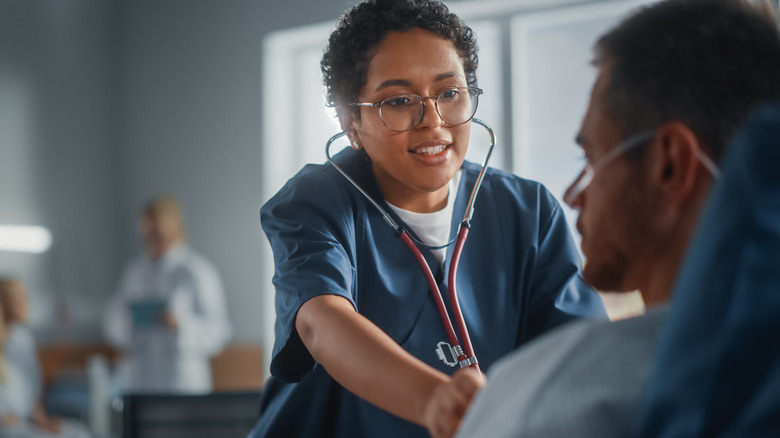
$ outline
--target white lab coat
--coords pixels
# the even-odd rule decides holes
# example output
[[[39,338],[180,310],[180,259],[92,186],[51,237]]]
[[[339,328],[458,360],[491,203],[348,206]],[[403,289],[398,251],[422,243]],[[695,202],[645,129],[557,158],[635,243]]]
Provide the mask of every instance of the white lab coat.
[[[120,367],[125,392],[183,392],[196,393],[209,392],[212,387],[209,359],[224,347],[231,335],[231,327],[227,315],[223,290],[219,275],[211,263],[182,243],[156,261],[145,255],[130,262],[123,272],[116,293],[109,302],[104,321],[104,331],[109,343],[125,352]],[[157,323],[134,321],[130,306],[140,300],[161,300],[178,320],[178,330]]]

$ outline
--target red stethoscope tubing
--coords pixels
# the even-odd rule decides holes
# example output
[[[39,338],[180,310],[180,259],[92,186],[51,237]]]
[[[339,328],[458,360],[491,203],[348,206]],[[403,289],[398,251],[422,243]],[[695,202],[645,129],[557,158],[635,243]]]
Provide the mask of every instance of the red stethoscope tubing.
[[[456,280],[457,268],[464,244],[469,232],[471,218],[476,197],[482,182],[487,165],[495,143],[495,136],[490,126],[480,119],[474,118],[472,120],[486,129],[490,136],[490,146],[482,164],[482,168],[474,185],[464,219],[460,226],[448,273],[449,291],[449,297],[458,330],[462,338],[462,345],[457,336],[454,329],[439,288],[427,263],[421,252],[406,230],[399,226],[369,194],[339,166],[332,159],[329,152],[331,144],[337,139],[346,135],[351,131],[347,130],[332,136],[326,144],[325,152],[328,162],[340,173],[379,211],[389,226],[394,229],[399,237],[412,253],[420,266],[428,284],[435,301],[451,346],[458,355],[457,359],[461,367],[469,366],[479,370],[478,365],[465,321],[459,305],[456,287]]]
[[[465,355],[459,356],[459,361],[469,358],[474,358],[474,363],[469,366],[479,370],[472,344],[462,311],[458,300],[456,275],[459,261],[462,250],[469,232],[469,228],[465,226],[461,226],[458,237],[451,261],[448,279],[449,285],[449,294],[454,318],[461,336],[461,340]]]
[[[465,322],[458,301],[455,283],[458,263],[462,249],[468,234],[468,227],[462,227],[459,233],[457,241],[453,254],[448,275],[449,281],[450,299],[458,330],[462,338],[464,353],[458,356],[458,362],[475,357],[473,349]],[[425,259],[406,231],[401,231],[399,237],[412,253],[420,266],[427,281],[445,329],[449,341],[452,347],[456,347],[461,344],[454,329],[439,288]],[[469,366],[479,370],[479,364],[475,362]]]

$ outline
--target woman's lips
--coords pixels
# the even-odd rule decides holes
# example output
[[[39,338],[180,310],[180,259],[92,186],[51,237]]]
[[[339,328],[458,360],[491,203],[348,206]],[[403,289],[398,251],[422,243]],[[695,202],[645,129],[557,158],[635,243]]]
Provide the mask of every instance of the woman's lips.
[[[434,155],[442,152],[446,149],[447,145],[438,145],[436,146],[428,146],[412,150],[412,153],[423,155]]]
[[[439,144],[435,145],[418,146],[410,151],[411,155],[419,162],[429,166],[439,165],[445,163],[449,158],[451,146],[447,144]]]

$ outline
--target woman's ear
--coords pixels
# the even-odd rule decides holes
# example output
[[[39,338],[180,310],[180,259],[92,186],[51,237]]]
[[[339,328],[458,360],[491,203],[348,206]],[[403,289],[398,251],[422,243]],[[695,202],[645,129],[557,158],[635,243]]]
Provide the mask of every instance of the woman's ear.
[[[340,124],[343,131],[350,131],[347,135],[350,141],[351,147],[355,150],[360,150],[361,148],[359,137],[355,129],[355,121],[351,110],[342,108],[338,113],[339,117]]]

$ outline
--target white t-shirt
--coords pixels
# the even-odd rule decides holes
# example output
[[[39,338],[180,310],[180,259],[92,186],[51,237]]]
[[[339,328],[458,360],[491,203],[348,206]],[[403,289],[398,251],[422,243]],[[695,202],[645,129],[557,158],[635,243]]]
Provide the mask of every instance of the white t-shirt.
[[[430,213],[419,213],[406,210],[393,205],[388,202],[388,204],[398,215],[415,233],[425,244],[432,246],[440,246],[448,243],[450,239],[452,218],[457,190],[461,177],[462,170],[458,170],[448,184],[448,196],[446,206],[441,210]],[[442,267],[446,256],[447,247],[431,251],[439,262]]]

